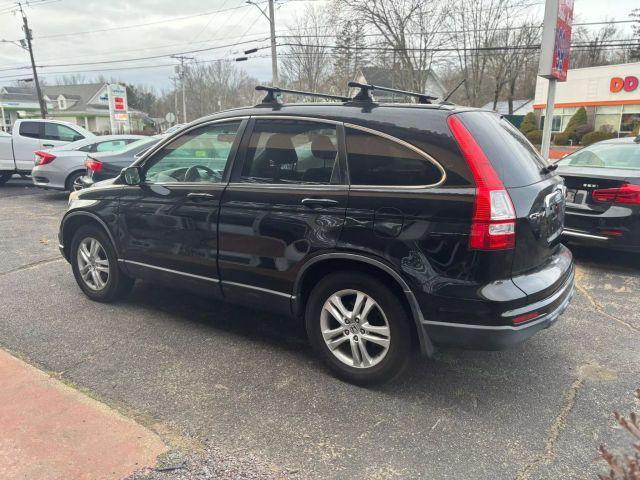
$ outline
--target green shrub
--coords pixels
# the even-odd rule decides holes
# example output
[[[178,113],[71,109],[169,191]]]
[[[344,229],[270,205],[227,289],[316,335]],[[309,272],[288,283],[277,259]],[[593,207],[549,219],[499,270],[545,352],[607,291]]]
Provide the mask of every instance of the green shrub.
[[[558,146],[563,146],[568,145],[572,142],[570,142],[571,138],[569,134],[567,133],[558,133],[554,136],[553,143]]]
[[[564,131],[564,133],[570,134],[575,131],[579,128],[587,124],[587,113],[585,108],[581,106],[571,118],[568,123]]]
[[[618,135],[614,134],[616,133],[603,131],[595,131],[587,133],[582,137],[582,145],[587,146],[597,142],[614,138]]]
[[[530,132],[538,129],[536,122],[535,114],[532,112],[528,112],[525,116],[519,128],[522,133],[526,135]]]
[[[542,130],[532,130],[526,134],[526,138],[533,144],[536,145],[540,145],[542,141],[542,134],[543,134]]]

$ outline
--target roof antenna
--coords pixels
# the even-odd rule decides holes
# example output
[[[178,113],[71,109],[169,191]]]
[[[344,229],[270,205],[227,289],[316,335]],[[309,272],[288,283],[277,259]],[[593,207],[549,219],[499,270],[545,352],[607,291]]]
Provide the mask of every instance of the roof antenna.
[[[451,102],[448,102],[448,99],[465,83],[466,79],[466,77],[465,76],[458,84],[455,88],[448,93],[444,99],[439,103],[444,104],[446,103],[451,104]]]

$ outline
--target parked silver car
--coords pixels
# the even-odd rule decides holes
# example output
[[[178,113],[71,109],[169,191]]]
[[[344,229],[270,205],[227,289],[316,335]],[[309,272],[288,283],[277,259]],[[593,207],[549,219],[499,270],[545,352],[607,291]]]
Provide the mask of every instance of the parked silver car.
[[[35,152],[35,165],[31,174],[34,185],[47,189],[66,190],[70,191],[82,188],[78,180],[86,173],[85,160],[88,154],[102,152],[115,152],[123,149],[131,143],[148,137],[137,135],[106,135],[89,138],[46,150],[39,150]]]

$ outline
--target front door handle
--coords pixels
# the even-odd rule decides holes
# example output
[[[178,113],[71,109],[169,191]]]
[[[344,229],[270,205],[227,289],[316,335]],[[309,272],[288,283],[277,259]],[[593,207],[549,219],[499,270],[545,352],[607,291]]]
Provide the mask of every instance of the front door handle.
[[[310,208],[327,207],[337,206],[340,204],[337,200],[322,198],[305,198],[301,200],[301,204],[305,206]]]
[[[207,193],[192,192],[187,194],[187,198],[196,202],[203,201],[211,200],[215,200],[217,196]]]
[[[42,147],[54,147],[54,145],[52,144],[42,144]]]

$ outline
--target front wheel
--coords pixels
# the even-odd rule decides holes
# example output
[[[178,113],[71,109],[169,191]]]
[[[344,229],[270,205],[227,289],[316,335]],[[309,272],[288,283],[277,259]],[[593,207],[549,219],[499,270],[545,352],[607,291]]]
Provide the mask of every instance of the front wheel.
[[[79,229],[74,236],[71,247],[70,258],[74,275],[79,286],[90,299],[101,302],[112,302],[125,296],[133,288],[134,280],[124,274],[117,263],[117,258],[113,247],[107,235],[98,226],[88,225]]]
[[[411,344],[410,325],[404,309],[397,297],[377,279],[357,272],[345,272],[328,275],[315,287],[310,296],[305,314],[307,333],[314,348],[333,372],[343,380],[362,385],[386,382],[400,375],[406,366],[411,355]]]

